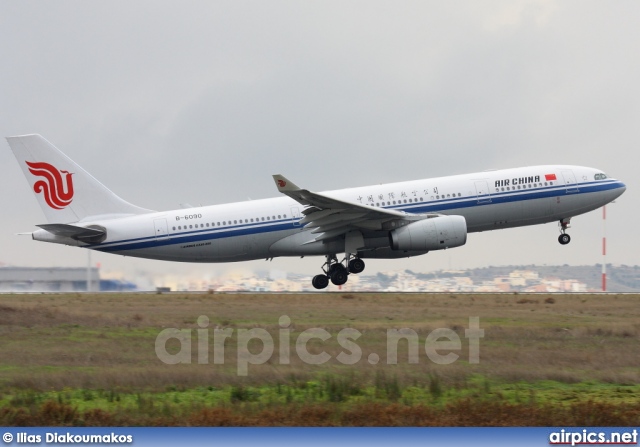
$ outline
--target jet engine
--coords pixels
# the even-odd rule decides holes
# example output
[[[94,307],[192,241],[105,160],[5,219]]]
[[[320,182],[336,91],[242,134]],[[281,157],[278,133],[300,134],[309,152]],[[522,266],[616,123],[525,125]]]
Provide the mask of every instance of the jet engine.
[[[450,216],[443,215],[429,218],[412,223],[394,230],[389,233],[389,239],[391,250],[414,251],[422,251],[437,250],[461,246],[466,243],[467,233],[467,227],[465,217],[456,215]]]

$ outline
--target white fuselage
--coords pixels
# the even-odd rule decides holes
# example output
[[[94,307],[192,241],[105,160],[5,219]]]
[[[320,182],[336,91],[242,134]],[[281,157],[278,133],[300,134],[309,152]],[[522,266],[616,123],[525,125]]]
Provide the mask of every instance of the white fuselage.
[[[475,232],[546,223],[568,218],[594,210],[612,201],[625,191],[623,182],[603,176],[599,170],[585,167],[548,165],[483,172],[422,180],[329,191],[321,193],[330,197],[367,206],[389,209],[417,215],[432,213],[464,216],[468,232]],[[86,244],[66,237],[54,236],[42,230],[34,232],[34,239],[80,246],[111,253],[137,257],[186,262],[227,262],[286,256],[323,255],[344,252],[344,239],[314,243],[314,236],[298,222],[305,207],[289,197],[276,198],[136,215],[128,217],[80,222],[85,226],[96,225],[107,229],[107,238],[100,243]],[[368,248],[378,250],[378,257],[403,257],[389,252],[387,235],[384,230],[363,231],[364,240]]]

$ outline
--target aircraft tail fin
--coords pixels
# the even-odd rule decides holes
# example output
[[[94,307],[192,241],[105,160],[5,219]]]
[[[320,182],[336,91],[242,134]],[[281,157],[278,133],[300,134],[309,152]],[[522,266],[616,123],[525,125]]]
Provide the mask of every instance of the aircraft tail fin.
[[[128,203],[112,192],[92,176],[40,135],[35,134],[6,138],[17,160],[49,223],[68,223],[81,221],[87,218],[107,218],[152,212]]]

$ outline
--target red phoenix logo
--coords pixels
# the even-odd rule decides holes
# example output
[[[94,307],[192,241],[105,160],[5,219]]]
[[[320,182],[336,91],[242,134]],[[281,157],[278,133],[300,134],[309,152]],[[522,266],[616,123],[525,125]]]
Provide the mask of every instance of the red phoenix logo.
[[[280,179],[276,182],[278,182],[279,187],[281,187],[281,188],[286,186],[286,182],[284,180]]]
[[[72,201],[74,193],[72,177],[73,174],[66,171],[59,170],[50,164],[42,162],[27,162],[26,163],[29,167],[30,173],[38,177],[44,178],[35,182],[33,188],[36,193],[43,193],[45,201],[51,208],[59,210],[68,206]],[[64,181],[62,174],[65,175]]]

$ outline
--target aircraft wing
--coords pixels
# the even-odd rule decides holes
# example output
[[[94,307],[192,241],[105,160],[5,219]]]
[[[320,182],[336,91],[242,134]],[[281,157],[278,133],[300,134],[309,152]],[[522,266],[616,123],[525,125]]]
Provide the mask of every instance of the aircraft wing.
[[[353,230],[374,230],[392,229],[397,226],[400,221],[423,219],[427,216],[369,206],[332,197],[300,188],[282,175],[273,175],[274,180],[279,191],[307,207],[303,212],[304,216],[300,222],[314,234],[319,234],[314,241],[326,240],[339,236]]]

